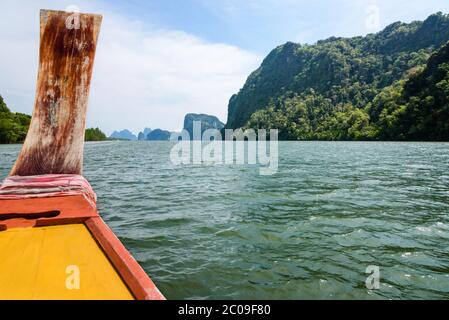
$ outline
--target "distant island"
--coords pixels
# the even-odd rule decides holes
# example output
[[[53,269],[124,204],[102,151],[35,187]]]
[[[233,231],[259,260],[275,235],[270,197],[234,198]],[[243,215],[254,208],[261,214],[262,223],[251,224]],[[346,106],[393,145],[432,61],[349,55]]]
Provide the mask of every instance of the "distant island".
[[[157,129],[153,130],[149,128],[145,128],[142,132],[140,132],[137,136],[130,131],[126,129],[119,131],[114,131],[112,135],[108,139],[116,139],[132,141],[169,141],[173,132],[167,131],[169,130]],[[201,123],[201,135],[205,131],[209,129],[215,129],[220,130],[224,128],[224,124],[215,116],[203,114],[198,114],[190,113],[185,116],[183,129],[190,133],[190,137],[193,137],[193,123],[196,121]]]
[[[253,72],[239,93],[230,98],[226,128],[279,129],[279,139],[284,140],[412,140],[449,141],[449,43],[449,15],[440,13],[429,16],[424,22],[416,21],[408,24],[397,22],[386,27],[383,31],[363,37],[345,38],[334,37],[320,41],[313,45],[303,45],[289,42],[274,49],[265,59],[259,69]]]
[[[145,128],[143,131],[138,134],[138,140],[141,141],[145,141],[148,135],[148,134],[152,132],[152,129],[148,128]]]
[[[85,136],[85,140],[86,142],[99,141],[104,141],[108,140],[107,136],[98,128],[89,128],[91,129],[86,129]]]
[[[114,131],[112,135],[108,138],[113,140],[115,139],[119,140],[134,141],[170,141],[171,132],[166,130],[158,129],[153,130],[146,127],[143,132],[140,132],[137,136],[127,129],[119,131]]]
[[[148,141],[169,141],[171,136],[171,132],[166,130],[158,129],[152,131],[146,136],[145,140]]]
[[[190,113],[192,114],[187,114],[184,121],[184,125],[183,129],[189,133],[191,139],[195,139],[194,138],[193,130],[194,122],[201,122],[201,137],[205,131],[209,129],[214,129],[221,130],[224,128],[224,124],[218,118],[214,116],[203,114],[196,114]]]
[[[126,140],[133,141],[137,141],[138,139],[139,138],[130,131],[126,129],[123,130],[119,131],[114,131],[109,138],[111,139]]]

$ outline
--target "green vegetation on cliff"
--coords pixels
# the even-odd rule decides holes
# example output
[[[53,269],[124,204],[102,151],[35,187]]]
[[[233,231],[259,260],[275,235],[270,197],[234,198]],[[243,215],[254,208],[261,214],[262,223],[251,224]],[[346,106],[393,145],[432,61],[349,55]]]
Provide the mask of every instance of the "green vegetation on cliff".
[[[24,141],[27,133],[31,118],[30,116],[20,113],[14,113],[9,110],[4,101],[2,96],[0,94],[0,143],[19,143]]]
[[[368,110],[371,118],[376,122],[379,129],[380,137],[384,139],[409,140],[449,141],[449,42],[432,55],[424,68],[417,70],[405,81],[398,81],[392,86],[386,88],[376,97]]]
[[[395,23],[376,34],[352,38],[332,38],[310,45],[288,43],[273,50],[264,61],[259,69],[252,73],[241,91],[230,99],[227,128],[280,128],[280,138],[288,140],[370,140],[374,139],[401,140],[448,140],[443,119],[447,119],[447,64],[446,43],[449,39],[449,15],[438,13],[431,16],[423,22]]]
[[[107,136],[98,128],[90,128],[85,130],[85,141],[103,141],[108,140]]]

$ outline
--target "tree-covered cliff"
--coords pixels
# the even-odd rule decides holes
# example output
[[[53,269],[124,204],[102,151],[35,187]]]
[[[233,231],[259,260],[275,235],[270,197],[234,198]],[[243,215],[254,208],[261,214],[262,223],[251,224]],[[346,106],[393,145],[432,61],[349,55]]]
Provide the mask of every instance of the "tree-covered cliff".
[[[373,122],[377,124],[381,138],[385,139],[406,140],[436,140],[449,141],[449,42],[431,56],[425,67],[418,69],[404,81],[398,81],[392,86],[386,88],[375,98],[368,111]]]
[[[443,47],[449,39],[449,15],[438,13],[431,16],[423,22],[395,23],[376,34],[351,38],[332,38],[321,41],[314,45],[304,45],[288,43],[277,48],[268,55],[258,70],[251,74],[242,90],[230,100],[227,127],[279,128],[281,139],[301,140],[306,139],[343,140],[378,139],[423,139],[428,140],[443,139],[442,133],[430,133],[427,128],[436,129],[434,122],[447,110],[443,107],[445,90],[443,80],[446,60]],[[416,100],[414,96],[419,96],[419,108]],[[421,90],[425,82],[427,90]],[[440,111],[436,117],[435,109]],[[428,99],[435,94],[434,100]],[[426,124],[418,123],[422,119]],[[429,89],[434,84],[435,90]]]
[[[20,113],[14,113],[9,110],[0,94],[0,143],[19,143],[24,141],[27,133],[31,118],[30,116]]]
[[[98,128],[90,128],[85,130],[85,141],[103,141],[108,140],[107,136]]]

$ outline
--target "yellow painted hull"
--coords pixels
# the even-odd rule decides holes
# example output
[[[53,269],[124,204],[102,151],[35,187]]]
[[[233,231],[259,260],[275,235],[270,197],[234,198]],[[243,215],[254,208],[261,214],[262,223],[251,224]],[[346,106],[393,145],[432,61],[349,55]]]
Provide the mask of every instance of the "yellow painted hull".
[[[12,229],[0,233],[0,252],[2,257],[0,261],[0,299],[30,299],[49,300],[61,299],[66,300],[95,299],[122,300],[133,299],[133,296],[92,236],[83,224],[21,229]]]
[[[49,299],[53,300],[104,299],[115,299],[161,300],[166,299],[145,272],[99,215],[96,205],[96,196],[87,180],[82,176],[85,123],[88,97],[98,36],[102,17],[98,15],[77,13],[78,25],[69,24],[74,18],[72,13],[59,11],[41,10],[40,33],[39,69],[35,104],[29,132],[18,158],[9,176],[0,186],[0,299]]]

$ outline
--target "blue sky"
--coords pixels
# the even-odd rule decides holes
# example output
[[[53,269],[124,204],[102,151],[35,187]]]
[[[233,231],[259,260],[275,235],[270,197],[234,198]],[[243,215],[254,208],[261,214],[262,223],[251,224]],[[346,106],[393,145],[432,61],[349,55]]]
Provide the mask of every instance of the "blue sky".
[[[438,11],[449,12],[449,1],[443,0],[410,1],[396,0],[329,0],[325,1],[321,0],[205,0],[171,0],[167,1],[153,0],[139,0],[123,1],[115,0],[110,2],[115,9],[125,14],[162,28],[182,30],[196,35],[209,41],[227,43],[265,55],[275,46],[288,41],[312,43],[330,36],[347,36],[362,35],[375,31],[366,27],[366,9],[370,6],[377,5],[380,11],[380,28],[398,20],[406,22],[425,19],[429,15]]]
[[[30,114],[33,107],[39,43],[39,8],[64,10],[69,6],[76,6],[83,12],[103,13],[104,18],[99,41],[89,105],[88,126],[98,126],[110,135],[111,131],[127,128],[136,133],[146,127],[176,130],[182,128],[184,114],[191,112],[214,114],[226,122],[228,99],[241,88],[250,72],[256,69],[271,49],[287,41],[310,43],[332,36],[355,36],[375,32],[395,21],[423,20],[429,15],[438,11],[449,13],[449,0],[336,0],[332,1],[274,0],[110,0],[1,0],[0,41],[2,45],[0,52],[0,93],[13,110]]]

